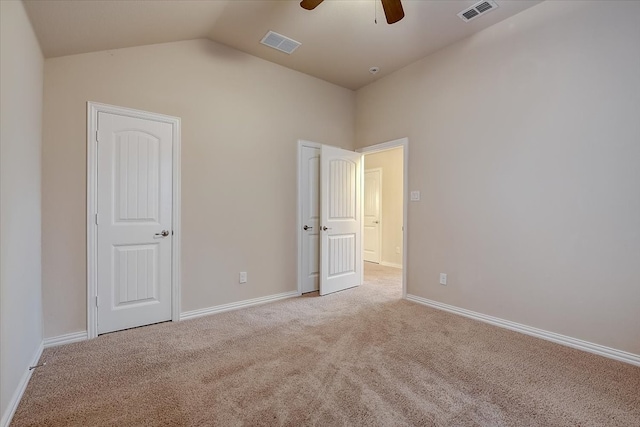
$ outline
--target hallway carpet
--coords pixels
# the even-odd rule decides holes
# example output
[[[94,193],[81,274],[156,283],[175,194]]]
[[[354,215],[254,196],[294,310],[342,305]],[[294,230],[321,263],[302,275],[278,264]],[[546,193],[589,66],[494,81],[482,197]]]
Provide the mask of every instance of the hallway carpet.
[[[35,371],[13,420],[13,426],[272,426],[347,426],[640,426],[640,368],[401,300],[400,270],[367,264],[365,285],[323,297],[312,294],[251,308],[175,323],[165,323],[104,335],[96,339],[45,350],[41,360],[48,363]]]

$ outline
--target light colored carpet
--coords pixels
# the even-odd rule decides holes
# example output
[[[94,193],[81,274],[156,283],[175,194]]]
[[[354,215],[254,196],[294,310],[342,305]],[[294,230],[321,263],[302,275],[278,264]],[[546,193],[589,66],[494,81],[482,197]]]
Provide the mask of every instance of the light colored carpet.
[[[106,335],[90,341],[45,350],[42,359],[47,365],[36,370],[13,420],[13,426],[42,425],[107,426],[158,425],[185,426],[285,425],[450,426],[640,426],[640,368],[429,308],[400,299],[400,270],[367,264],[365,286],[323,297],[313,294],[266,305],[173,324],[165,323]]]

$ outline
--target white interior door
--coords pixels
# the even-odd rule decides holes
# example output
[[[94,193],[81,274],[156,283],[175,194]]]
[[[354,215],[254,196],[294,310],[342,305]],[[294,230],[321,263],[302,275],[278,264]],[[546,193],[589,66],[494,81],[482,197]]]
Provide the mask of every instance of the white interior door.
[[[319,291],[319,251],[320,247],[319,236],[319,221],[320,183],[319,179],[320,171],[320,148],[302,145],[300,151],[300,191],[302,239],[301,255],[302,263],[301,267],[302,273],[302,293]]]
[[[382,173],[381,169],[365,170],[364,179],[364,210],[363,225],[364,233],[363,256],[365,261],[376,263],[380,263],[381,257],[381,177]]]
[[[172,196],[172,128],[170,124],[151,120],[98,112],[98,145],[97,250],[98,334],[164,321],[171,319],[171,282]]]
[[[323,295],[356,286],[362,284],[362,214],[361,210],[362,186],[361,174],[362,154],[324,145],[321,147],[320,170],[321,201],[320,208],[321,241],[320,274],[320,294]]]

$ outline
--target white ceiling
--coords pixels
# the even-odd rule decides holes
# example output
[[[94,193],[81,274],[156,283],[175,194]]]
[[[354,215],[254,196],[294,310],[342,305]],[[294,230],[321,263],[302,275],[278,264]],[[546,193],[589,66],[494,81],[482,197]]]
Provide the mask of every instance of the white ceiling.
[[[96,51],[199,38],[206,38],[350,89],[357,89],[443,47],[483,29],[536,4],[542,0],[497,0],[499,8],[468,23],[463,22],[456,14],[478,0],[402,0],[406,17],[396,24],[387,25],[379,0],[326,0],[313,11],[302,10],[298,0],[176,0],[172,1],[26,0],[25,4],[46,58]],[[301,46],[291,56],[258,43],[269,29],[301,42]],[[380,72],[374,76],[367,71],[373,66],[380,67]],[[377,9],[378,23],[373,22]]]

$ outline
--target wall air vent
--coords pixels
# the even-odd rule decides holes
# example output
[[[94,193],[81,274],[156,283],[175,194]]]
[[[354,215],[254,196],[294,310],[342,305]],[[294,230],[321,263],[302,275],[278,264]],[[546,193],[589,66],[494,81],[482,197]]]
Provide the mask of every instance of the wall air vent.
[[[294,52],[301,44],[301,43],[277,33],[270,30],[263,38],[260,42],[265,45],[273,48],[285,53],[290,54]]]
[[[457,14],[463,21],[467,22],[472,20],[480,16],[493,10],[498,8],[498,4],[496,2],[489,0],[481,1]]]

